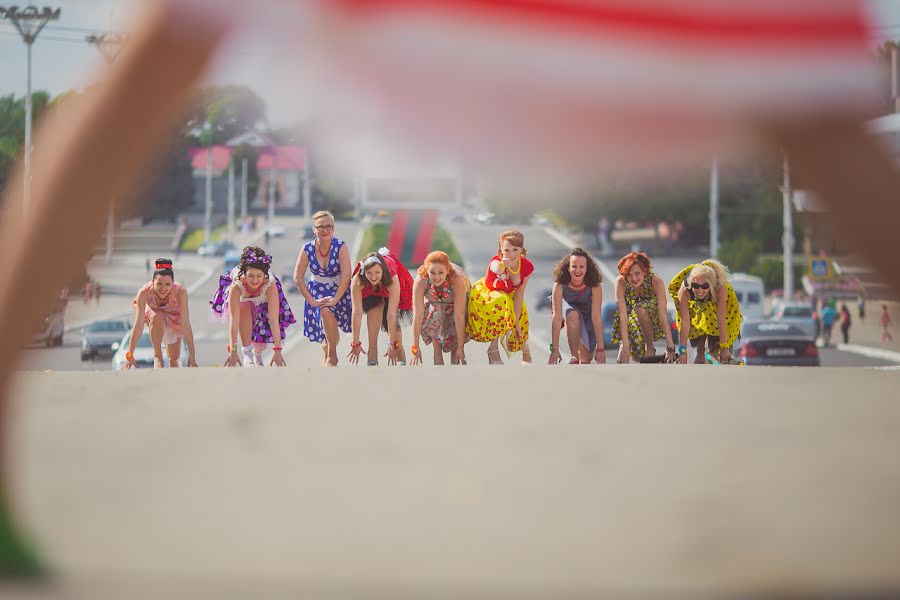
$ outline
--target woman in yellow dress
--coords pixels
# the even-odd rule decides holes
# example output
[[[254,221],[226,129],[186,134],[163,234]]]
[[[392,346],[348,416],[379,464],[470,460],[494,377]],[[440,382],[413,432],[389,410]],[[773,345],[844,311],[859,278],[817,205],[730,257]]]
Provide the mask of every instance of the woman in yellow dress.
[[[524,236],[520,231],[509,230],[500,234],[498,242],[498,253],[492,258],[485,276],[473,285],[469,299],[466,332],[470,339],[480,342],[489,342],[488,354],[489,364],[502,364],[498,345],[501,340],[509,353],[522,351],[522,362],[531,363],[530,351],[527,344],[529,325],[527,308],[524,300],[525,288],[534,269],[533,263],[525,257]]]
[[[687,364],[686,346],[688,339],[697,352],[695,363],[706,363],[706,351],[721,363],[728,363],[732,354],[732,346],[739,334],[742,321],[738,299],[729,280],[729,273],[725,266],[711,258],[698,264],[688,266],[672,279],[668,289],[677,306],[677,321],[680,332],[678,363]],[[683,325],[689,323],[689,328]]]

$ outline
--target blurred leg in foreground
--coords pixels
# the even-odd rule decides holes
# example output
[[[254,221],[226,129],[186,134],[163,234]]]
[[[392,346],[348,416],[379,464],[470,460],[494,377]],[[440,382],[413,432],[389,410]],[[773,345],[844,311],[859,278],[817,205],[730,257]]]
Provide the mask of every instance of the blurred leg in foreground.
[[[193,84],[202,73],[225,30],[225,23],[202,21],[188,8],[173,2],[154,6],[137,26],[126,49],[106,83],[83,98],[61,107],[43,124],[34,142],[33,179],[28,215],[22,218],[22,172],[8,184],[0,243],[6,273],[14,281],[28,281],[28,302],[21,301],[19,285],[0,289],[0,329],[4,334],[4,343],[0,345],[0,576],[33,575],[42,571],[32,551],[20,540],[12,514],[9,466],[7,395],[11,376],[34,323],[51,308],[59,290],[90,257],[92,247],[105,227],[105,218],[111,199],[124,197],[166,137]],[[39,266],[42,276],[34,278],[34,269]]]

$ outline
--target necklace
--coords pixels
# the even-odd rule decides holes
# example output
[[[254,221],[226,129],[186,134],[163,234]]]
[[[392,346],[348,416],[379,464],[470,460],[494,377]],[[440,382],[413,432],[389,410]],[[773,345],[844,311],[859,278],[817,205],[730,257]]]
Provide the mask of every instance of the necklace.
[[[511,268],[507,268],[507,271],[511,274],[516,275],[520,273],[521,269],[521,255],[518,260],[518,270],[512,270]]]
[[[331,245],[329,243],[329,247],[323,255],[319,249],[321,245],[318,239],[316,242],[317,253],[324,258],[328,256],[330,253],[330,247]]]

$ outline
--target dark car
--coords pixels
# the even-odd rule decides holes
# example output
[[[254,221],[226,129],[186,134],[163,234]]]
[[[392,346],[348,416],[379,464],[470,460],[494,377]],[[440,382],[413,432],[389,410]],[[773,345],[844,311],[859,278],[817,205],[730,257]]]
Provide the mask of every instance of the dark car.
[[[82,329],[81,357],[82,361],[103,357],[110,358],[115,352],[113,346],[120,342],[125,333],[131,328],[130,324],[122,320],[99,320]]]
[[[820,366],[819,353],[813,338],[798,326],[781,321],[753,321],[742,324],[740,345],[734,349],[736,356],[742,359],[746,365],[789,366]]]

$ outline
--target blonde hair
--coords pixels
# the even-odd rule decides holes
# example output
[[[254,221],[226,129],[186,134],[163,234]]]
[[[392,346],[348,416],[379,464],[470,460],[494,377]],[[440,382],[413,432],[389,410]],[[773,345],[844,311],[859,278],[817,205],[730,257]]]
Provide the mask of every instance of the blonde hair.
[[[728,270],[724,265],[713,259],[707,259],[693,268],[686,279],[686,285],[690,285],[696,277],[703,277],[709,282],[711,289],[717,289],[720,285],[724,286],[729,281],[730,275]]]
[[[326,210],[322,210],[313,214],[311,218],[314,222],[319,219],[325,217],[330,217],[334,221],[334,215],[330,211]]]

